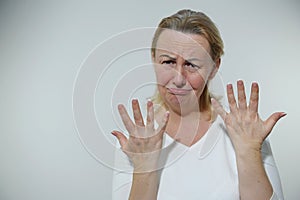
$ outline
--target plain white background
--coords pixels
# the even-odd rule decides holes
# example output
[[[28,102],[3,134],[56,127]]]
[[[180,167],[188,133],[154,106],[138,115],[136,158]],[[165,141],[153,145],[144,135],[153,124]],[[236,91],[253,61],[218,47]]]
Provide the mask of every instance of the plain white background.
[[[74,82],[81,63],[95,46],[112,35],[132,28],[156,26],[161,18],[171,14],[180,9],[187,8],[203,11],[215,21],[220,30],[225,43],[225,55],[222,62],[221,73],[225,83],[244,79],[248,87],[252,81],[258,81],[261,87],[260,106],[261,117],[265,118],[274,111],[284,111],[289,114],[277,124],[271,136],[272,148],[281,176],[285,197],[290,200],[299,199],[300,195],[299,187],[300,173],[298,168],[300,148],[299,119],[299,81],[300,67],[298,63],[300,48],[300,1],[293,0],[240,1],[236,0],[224,1],[157,1],[115,1],[23,1],[0,1],[0,200],[46,200],[51,199],[64,200],[68,199],[83,200],[110,199],[111,181],[111,170],[98,162],[83,147],[76,132],[72,110],[72,94]],[[109,150],[107,154],[113,156]]]

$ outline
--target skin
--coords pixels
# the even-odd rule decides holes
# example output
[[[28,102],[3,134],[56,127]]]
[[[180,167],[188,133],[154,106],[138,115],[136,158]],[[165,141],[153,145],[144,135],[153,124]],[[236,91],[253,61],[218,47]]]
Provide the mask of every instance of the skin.
[[[132,161],[134,167],[133,180],[129,199],[144,199],[151,200],[157,199],[159,180],[158,160],[162,146],[163,134],[166,132],[177,141],[185,145],[190,146],[194,144],[201,139],[208,129],[211,123],[209,114],[204,112],[199,111],[197,101],[201,95],[206,84],[209,79],[213,78],[220,64],[220,59],[215,60],[214,65],[197,69],[195,73],[190,64],[200,66],[204,66],[203,60],[208,61],[206,52],[210,52],[210,47],[208,41],[203,37],[199,35],[182,34],[175,31],[168,30],[163,32],[160,36],[157,43],[157,49],[152,59],[155,64],[155,68],[158,84],[158,89],[163,100],[167,107],[168,112],[164,113],[163,117],[154,117],[154,110],[152,101],[147,102],[147,118],[145,123],[137,99],[132,100],[132,104],[134,120],[131,120],[124,106],[119,104],[119,112],[125,126],[130,135],[128,139],[122,132],[114,131],[112,133],[118,140],[122,149]],[[269,199],[273,191],[263,166],[260,149],[264,140],[270,133],[276,122],[286,114],[279,112],[272,114],[265,122],[260,118],[257,112],[259,91],[257,82],[252,84],[249,105],[247,103],[243,81],[237,81],[237,87],[238,95],[237,102],[234,94],[232,84],[227,84],[227,95],[230,108],[229,114],[222,108],[219,103],[212,98],[212,105],[217,113],[221,116],[224,121],[235,150],[237,163],[240,195],[241,199]],[[159,118],[159,128],[155,130],[154,125],[155,118]],[[202,45],[200,50],[198,44]]]
[[[177,115],[184,116],[195,112],[199,112],[199,108],[198,101],[208,80],[212,78],[218,69],[219,63],[216,67],[207,52],[210,52],[210,46],[208,42],[204,37],[199,35],[185,34],[170,30],[163,31],[158,40],[155,55],[152,55],[152,59],[155,64],[155,69],[159,93],[170,111],[176,113]]]
[[[258,83],[252,83],[249,105],[247,104],[243,80],[237,81],[238,101],[236,101],[233,90],[232,84],[227,84],[227,95],[230,108],[230,112],[228,114],[220,105],[217,101],[212,100],[212,103],[215,109],[225,122],[229,135],[235,149],[237,163],[239,183],[240,196],[242,200],[253,199],[268,199],[272,196],[273,190],[264,168],[261,156],[261,147],[264,140],[271,132],[278,120],[287,114],[283,112],[277,112],[272,114],[268,119],[264,121],[259,117],[258,110],[259,88]]]
[[[164,118],[161,122],[158,129],[154,129],[154,112],[153,103],[149,101],[147,104],[147,118],[146,123],[144,123],[140,108],[138,101],[135,98],[132,103],[134,118],[134,123],[130,118],[124,106],[120,104],[118,107],[121,117],[126,128],[130,135],[127,139],[124,134],[118,131],[113,131],[112,134],[117,137],[121,146],[122,150],[125,152],[132,162],[134,167],[133,180],[130,193],[129,200],[135,200],[140,199],[155,200],[157,196],[159,181],[159,172],[157,169],[157,163],[159,155],[159,151],[162,147],[162,138],[165,131],[167,122],[170,114],[166,113]]]
[[[213,78],[218,69],[220,63],[219,59],[213,62],[208,52],[210,52],[210,46],[207,40],[202,35],[186,34],[171,30],[166,30],[159,36],[155,53],[152,58],[153,63],[155,63],[155,69],[158,86],[158,90],[166,106],[170,113],[170,117],[169,122],[166,128],[166,132],[174,139],[187,146],[191,146],[200,140],[210,126],[210,113],[200,112],[198,101],[208,81]],[[188,132],[191,134],[186,134]]]

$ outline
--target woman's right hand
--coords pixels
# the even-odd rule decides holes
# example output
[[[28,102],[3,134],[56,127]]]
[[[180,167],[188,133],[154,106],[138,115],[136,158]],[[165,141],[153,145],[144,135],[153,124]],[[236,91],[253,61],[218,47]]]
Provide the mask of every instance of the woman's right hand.
[[[145,125],[141,112],[138,100],[134,99],[132,101],[132,106],[134,119],[134,123],[130,118],[123,104],[118,105],[118,109],[124,125],[129,134],[129,139],[121,132],[117,131],[112,131],[112,133],[118,140],[121,146],[122,151],[128,156],[132,163],[134,168],[134,173],[145,172],[149,172],[157,170],[160,153],[162,147],[163,135],[165,131],[169,116],[168,111],[165,115],[162,121],[157,129],[154,128],[154,112],[153,103],[150,101],[147,102],[147,121]]]

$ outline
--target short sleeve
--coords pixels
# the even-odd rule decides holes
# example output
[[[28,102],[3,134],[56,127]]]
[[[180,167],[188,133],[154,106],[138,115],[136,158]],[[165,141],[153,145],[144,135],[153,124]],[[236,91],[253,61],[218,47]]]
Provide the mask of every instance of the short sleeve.
[[[116,171],[114,171],[113,175],[113,179],[112,196],[112,200],[127,200],[129,196],[132,180],[131,182],[132,176],[132,174],[124,173]]]
[[[114,163],[113,179],[112,190],[112,200],[127,200],[129,197],[132,181],[132,166],[128,158],[124,152],[119,148],[117,148],[115,152]]]
[[[276,193],[273,192],[272,197],[271,196],[270,200],[279,200],[279,199],[276,194]]]

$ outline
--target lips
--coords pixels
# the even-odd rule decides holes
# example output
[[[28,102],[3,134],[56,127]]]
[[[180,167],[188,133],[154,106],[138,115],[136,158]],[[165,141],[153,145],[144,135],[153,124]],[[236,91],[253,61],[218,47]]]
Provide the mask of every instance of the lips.
[[[190,93],[191,89],[185,89],[171,88],[167,88],[168,92],[175,95],[185,95],[189,93]]]

